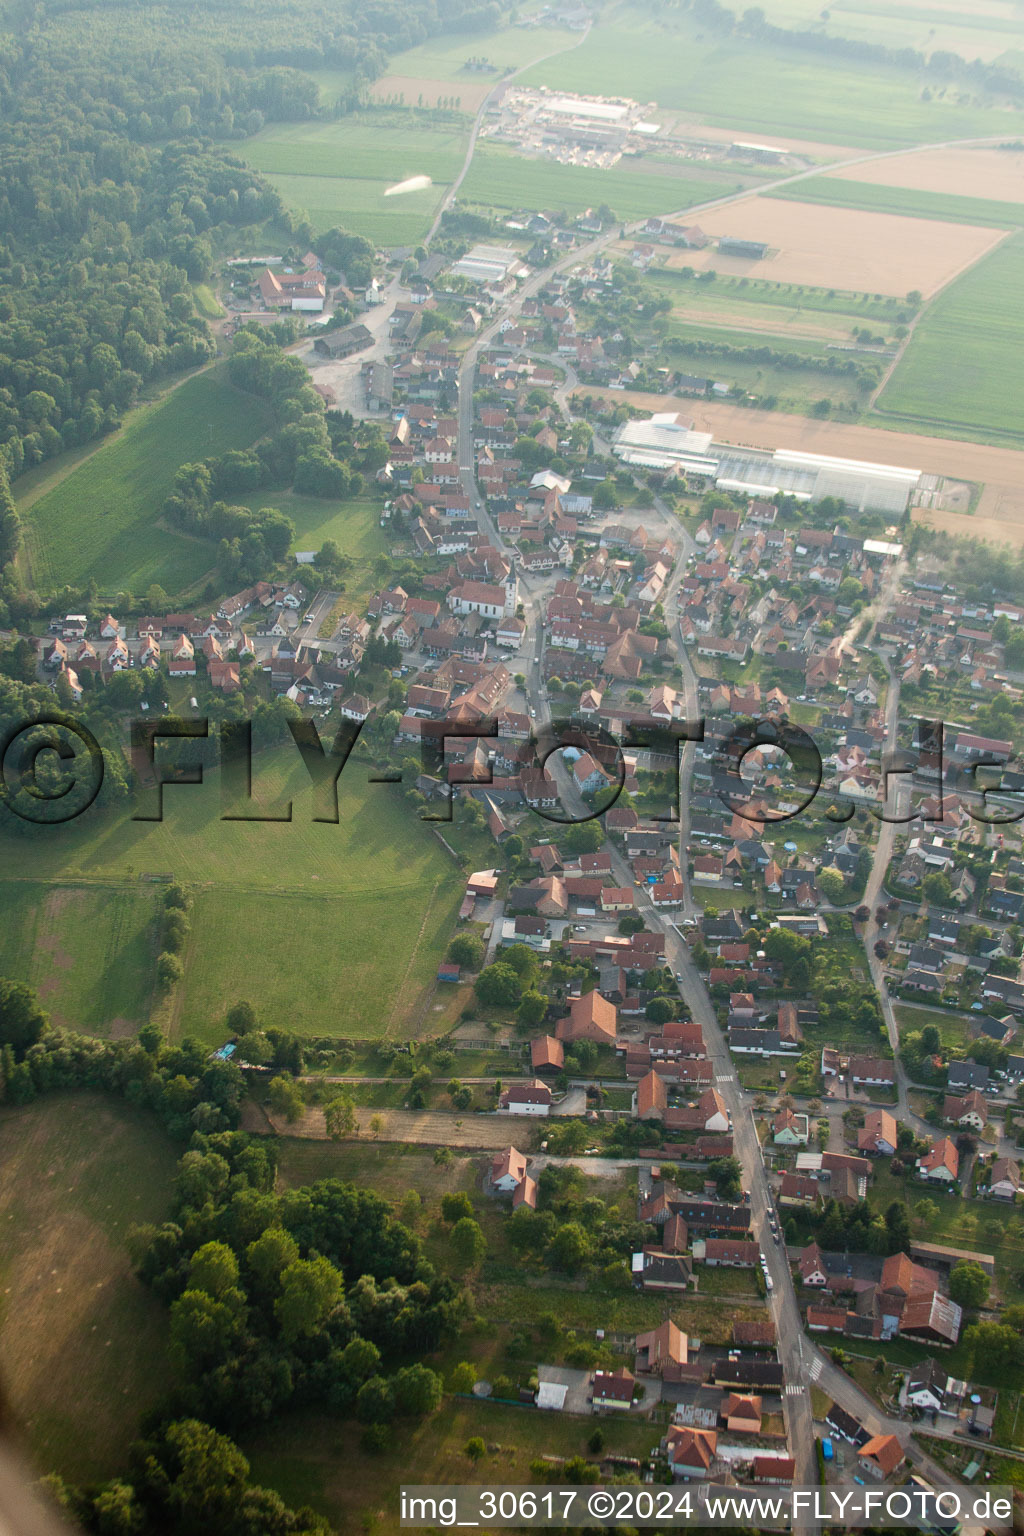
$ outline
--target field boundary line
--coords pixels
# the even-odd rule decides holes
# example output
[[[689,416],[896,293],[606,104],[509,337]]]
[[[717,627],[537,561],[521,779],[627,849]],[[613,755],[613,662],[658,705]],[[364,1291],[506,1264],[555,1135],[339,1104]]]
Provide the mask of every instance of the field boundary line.
[[[381,1038],[387,1040],[396,1021],[396,1015],[399,1010],[413,966],[416,960],[428,920],[433,910],[441,881],[439,879],[434,882],[415,943],[413,947],[386,1026]]]

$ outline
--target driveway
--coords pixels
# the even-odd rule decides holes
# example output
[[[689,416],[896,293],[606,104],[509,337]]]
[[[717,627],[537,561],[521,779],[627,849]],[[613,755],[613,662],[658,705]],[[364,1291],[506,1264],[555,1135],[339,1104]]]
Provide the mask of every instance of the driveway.
[[[573,1368],[544,1365],[538,1367],[538,1382],[549,1382],[568,1387],[563,1411],[574,1414],[587,1415],[593,1412],[589,1399],[590,1372]]]
[[[586,1091],[584,1087],[570,1087],[563,1100],[552,1106],[554,1114],[560,1117],[580,1117],[586,1113],[587,1105]]]

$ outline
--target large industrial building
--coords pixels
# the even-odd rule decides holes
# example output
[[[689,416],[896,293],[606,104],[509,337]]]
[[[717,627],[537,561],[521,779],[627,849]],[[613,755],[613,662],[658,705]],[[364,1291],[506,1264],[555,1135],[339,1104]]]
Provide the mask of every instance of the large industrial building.
[[[644,421],[626,422],[615,435],[614,451],[622,461],[640,468],[672,470],[679,474],[700,477],[722,489],[757,497],[770,497],[780,493],[813,503],[828,497],[838,498],[853,510],[902,515],[921,480],[922,471],[785,449],[770,450],[714,443],[710,433],[695,432],[684,417],[665,412]]]
[[[501,247],[478,244],[454,264],[451,270],[455,274],[473,283],[501,285],[518,274],[522,266],[518,252],[509,247]]]
[[[718,460],[710,454],[713,433],[695,431],[686,418],[675,413],[659,413],[646,420],[627,422],[617,430],[613,443],[614,452],[624,462],[637,467],[666,470],[674,469],[681,473],[715,479],[718,472]]]

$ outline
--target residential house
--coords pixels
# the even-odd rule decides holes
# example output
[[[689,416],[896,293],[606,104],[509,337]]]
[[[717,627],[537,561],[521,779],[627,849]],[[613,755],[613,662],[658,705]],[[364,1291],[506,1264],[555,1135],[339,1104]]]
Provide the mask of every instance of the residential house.
[[[719,1418],[730,1432],[745,1434],[760,1434],[762,1422],[762,1399],[758,1396],[744,1394],[730,1393],[723,1397],[719,1410]]]
[[[905,1458],[903,1447],[896,1435],[875,1435],[861,1447],[857,1462],[862,1471],[878,1482],[891,1477],[904,1462]]]
[[[687,1426],[671,1426],[661,1442],[675,1480],[702,1481],[710,1478],[717,1452],[717,1431]]]
[[[499,1110],[514,1115],[547,1116],[550,1112],[552,1099],[551,1089],[544,1083],[537,1081],[528,1081],[521,1083],[514,1083],[502,1093],[499,1104]]]
[[[956,1181],[959,1171],[959,1156],[955,1145],[949,1138],[945,1137],[934,1142],[928,1152],[918,1159],[916,1166],[919,1178],[928,1182],[948,1185]]]
[[[890,1111],[883,1109],[870,1110],[866,1115],[863,1128],[858,1132],[858,1151],[868,1156],[892,1156],[897,1149],[898,1129],[896,1119]]]
[[[994,1159],[991,1165],[986,1193],[989,1198],[1014,1202],[1021,1186],[1021,1177],[1020,1166],[1013,1158],[1001,1157]]]
[[[616,1371],[596,1370],[592,1382],[592,1404],[595,1411],[602,1409],[629,1409],[632,1404],[636,1382],[632,1373],[624,1369]]]

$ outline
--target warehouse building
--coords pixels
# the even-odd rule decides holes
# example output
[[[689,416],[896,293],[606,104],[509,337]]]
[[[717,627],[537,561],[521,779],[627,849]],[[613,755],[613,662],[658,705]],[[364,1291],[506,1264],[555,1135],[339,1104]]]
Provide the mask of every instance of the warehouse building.
[[[710,433],[694,432],[683,416],[665,414],[653,416],[650,420],[625,423],[615,435],[614,452],[624,462],[639,468],[670,470],[686,475],[700,475],[719,488],[753,497],[770,498],[780,493],[811,503],[833,496],[855,511],[903,515],[921,479],[921,470],[783,449],[757,449],[714,443]]]
[[[712,433],[695,431],[685,417],[675,413],[658,413],[646,421],[638,420],[623,424],[615,435],[613,443],[614,452],[622,461],[635,467],[668,470],[714,479],[718,471],[718,460],[710,454]]]
[[[519,254],[512,248],[478,244],[452,266],[454,274],[474,283],[501,285],[518,274],[521,266]]]

